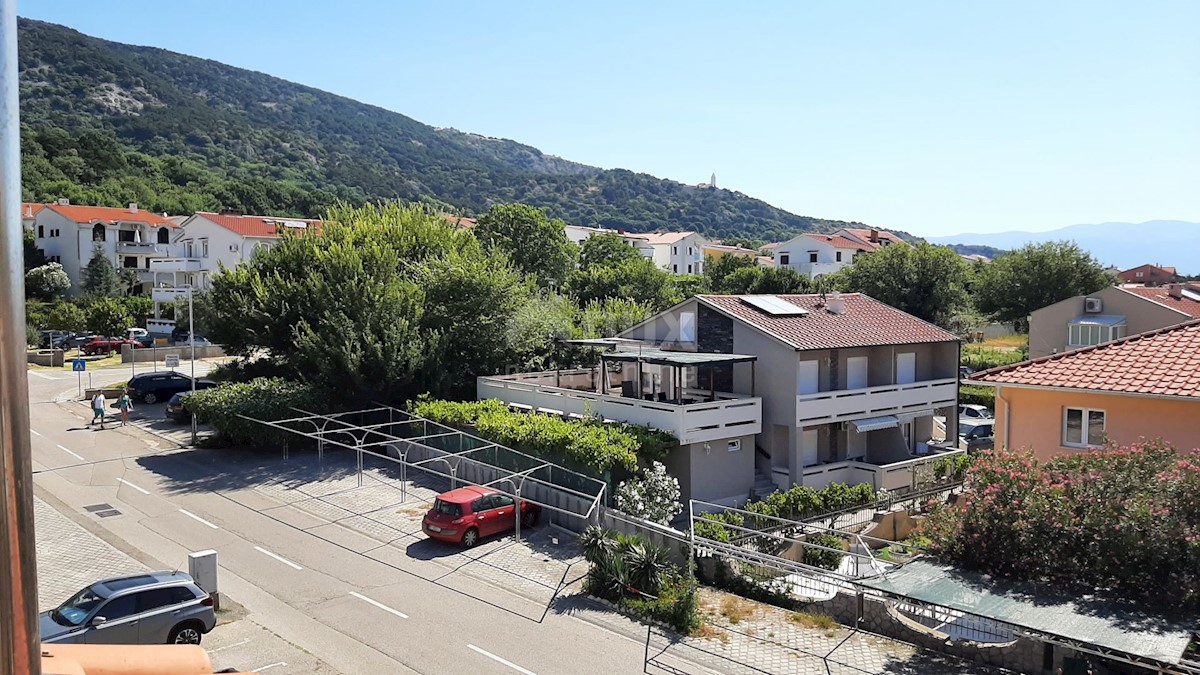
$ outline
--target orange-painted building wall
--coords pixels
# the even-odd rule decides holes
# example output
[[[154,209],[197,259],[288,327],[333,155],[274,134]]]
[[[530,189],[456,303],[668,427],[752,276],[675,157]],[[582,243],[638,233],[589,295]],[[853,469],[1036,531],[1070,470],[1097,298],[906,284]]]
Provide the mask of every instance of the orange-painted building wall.
[[[1180,448],[1200,448],[1200,400],[1171,399],[1112,394],[1086,393],[1005,387],[1001,385],[995,406],[996,420],[996,447],[1031,448],[1040,460],[1058,455],[1084,451],[1079,448],[1063,445],[1064,410],[1069,407],[1105,410],[1106,432],[1108,439],[1119,445],[1127,445],[1142,439],[1161,438]],[[1000,397],[1008,401],[1007,407]],[[1012,417],[1010,425],[1006,416]]]

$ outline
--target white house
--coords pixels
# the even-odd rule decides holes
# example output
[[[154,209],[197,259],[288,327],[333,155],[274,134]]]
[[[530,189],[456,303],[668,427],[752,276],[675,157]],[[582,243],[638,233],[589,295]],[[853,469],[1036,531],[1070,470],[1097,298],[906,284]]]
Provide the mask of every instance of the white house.
[[[133,292],[144,292],[166,278],[173,283],[174,276],[167,270],[152,268],[150,261],[178,257],[181,252],[170,244],[179,226],[162,215],[142,210],[133,202],[127,208],[72,205],[64,198],[53,204],[23,204],[22,209],[23,224],[34,232],[36,246],[42,250],[51,262],[60,262],[71,281],[70,294],[81,293],[82,273],[95,254],[104,255],[116,268],[133,270],[141,284],[134,287]]]
[[[275,245],[284,231],[302,234],[308,231],[319,231],[321,221],[308,219],[284,218],[226,213],[198,212],[185,221],[175,242],[181,249],[184,257],[198,259],[198,265],[188,271],[188,279],[184,282],[201,289],[209,288],[212,276],[219,270],[220,265],[232,268],[253,257],[260,251]]]
[[[893,233],[884,230],[865,228],[843,228],[834,234],[842,236],[862,244],[869,244],[881,247],[896,244],[908,245],[908,243]]]
[[[777,246],[774,252],[774,266],[790,269],[811,278],[835,272],[853,263],[856,256],[877,250],[877,245],[854,240],[841,235],[803,234]]]
[[[653,254],[653,250],[646,241],[646,235],[631,234],[621,230],[607,228],[572,225],[565,225],[565,232],[568,240],[578,246],[588,239],[596,235],[607,234],[617,235],[631,247],[637,249],[644,257],[651,258]]]
[[[704,248],[711,245],[706,238],[694,231],[683,232],[649,233],[634,235],[645,239],[647,246],[652,252],[651,258],[658,267],[677,274],[692,275],[702,275],[704,270]]]

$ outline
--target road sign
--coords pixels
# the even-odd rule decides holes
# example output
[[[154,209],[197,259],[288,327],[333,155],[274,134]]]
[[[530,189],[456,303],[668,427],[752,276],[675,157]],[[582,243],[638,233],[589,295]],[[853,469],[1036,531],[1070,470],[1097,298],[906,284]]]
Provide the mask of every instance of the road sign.
[[[86,361],[82,359],[74,359],[72,362],[72,368],[73,372],[82,372],[86,371]]]
[[[177,354],[170,354],[165,356],[165,367],[173,369],[179,367],[180,361],[180,356]]]

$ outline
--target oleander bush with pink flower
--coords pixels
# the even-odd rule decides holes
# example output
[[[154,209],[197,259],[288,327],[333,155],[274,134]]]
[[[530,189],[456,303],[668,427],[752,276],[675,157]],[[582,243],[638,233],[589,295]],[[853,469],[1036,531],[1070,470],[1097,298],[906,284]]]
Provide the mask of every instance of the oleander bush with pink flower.
[[[937,507],[920,528],[932,540],[931,552],[962,567],[1024,580],[1042,581],[1073,588],[1106,590],[1128,597],[1136,596],[1177,605],[1200,605],[1200,450],[1180,450],[1158,440],[1125,447],[1100,449],[1039,462],[1029,451],[999,451],[977,455],[965,478],[967,489],[953,504]]]

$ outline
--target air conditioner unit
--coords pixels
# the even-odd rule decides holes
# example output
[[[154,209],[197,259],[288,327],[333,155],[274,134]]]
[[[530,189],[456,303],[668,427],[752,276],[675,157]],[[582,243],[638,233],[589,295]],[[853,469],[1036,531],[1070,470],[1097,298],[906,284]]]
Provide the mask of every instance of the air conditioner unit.
[[[1094,297],[1085,298],[1084,312],[1088,313],[1099,313],[1103,311],[1103,303],[1102,298]]]

